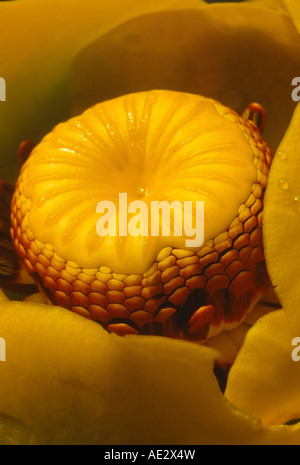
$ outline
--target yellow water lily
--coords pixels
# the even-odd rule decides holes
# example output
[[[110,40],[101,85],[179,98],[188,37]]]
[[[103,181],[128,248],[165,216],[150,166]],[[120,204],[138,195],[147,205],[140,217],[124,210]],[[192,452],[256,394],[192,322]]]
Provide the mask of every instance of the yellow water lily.
[[[300,444],[300,426],[284,424],[299,417],[298,365],[292,358],[292,339],[297,336],[289,326],[289,312],[277,310],[267,315],[266,307],[260,304],[241,326],[230,333],[224,333],[204,345],[154,336],[127,336],[123,338],[106,332],[97,324],[60,307],[34,301],[35,296],[24,302],[10,301],[0,292],[0,336],[6,348],[1,354],[0,413],[0,444]],[[18,176],[17,151],[23,139],[31,139],[35,143],[57,123],[87,108],[98,101],[135,91],[161,88],[198,93],[217,99],[241,113],[250,101],[258,101],[265,107],[268,118],[264,137],[275,152],[288,127],[296,104],[291,97],[291,81],[299,72],[300,59],[299,14],[296,1],[255,0],[238,4],[207,4],[199,0],[179,1],[172,0],[156,1],[114,0],[100,3],[95,0],[28,0],[0,4],[0,39],[7,45],[1,56],[0,74],[6,81],[6,102],[0,102],[0,178],[14,185]],[[213,369],[232,363],[224,397]],[[1,232],[8,228],[5,220],[0,223]]]

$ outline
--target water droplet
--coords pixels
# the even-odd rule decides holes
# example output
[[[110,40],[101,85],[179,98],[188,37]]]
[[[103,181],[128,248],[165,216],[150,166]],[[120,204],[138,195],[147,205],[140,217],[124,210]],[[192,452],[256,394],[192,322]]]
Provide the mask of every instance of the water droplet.
[[[300,214],[300,195],[296,195],[293,197],[294,203],[294,207],[296,210],[296,212]]]
[[[148,188],[142,187],[143,186],[138,186],[137,191],[138,196],[141,197],[147,196],[149,192],[148,193]]]
[[[289,186],[288,182],[284,179],[282,179],[279,181],[279,185],[282,190],[287,190]]]
[[[285,160],[287,157],[287,152],[282,150],[280,150],[277,155],[279,156],[277,157],[281,160]]]

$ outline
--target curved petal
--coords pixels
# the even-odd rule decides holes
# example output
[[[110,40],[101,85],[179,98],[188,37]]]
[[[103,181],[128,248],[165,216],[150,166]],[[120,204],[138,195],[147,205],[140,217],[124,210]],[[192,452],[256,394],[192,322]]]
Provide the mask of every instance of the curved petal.
[[[103,100],[131,92],[161,88],[201,94],[215,99],[234,109],[241,114],[250,102],[257,101],[265,107],[267,115],[267,123],[264,135],[267,143],[275,150],[283,136],[291,118],[295,105],[291,97],[291,79],[299,73],[300,57],[298,51],[300,47],[300,37],[292,21],[286,12],[271,8],[261,1],[225,4],[215,3],[203,8],[188,8],[180,12],[172,10],[137,16],[100,36],[77,53],[72,64],[72,110],[74,114],[80,113],[89,106]],[[281,60],[284,66],[277,66]]]
[[[265,197],[264,212],[264,240],[266,261],[269,274],[279,299],[287,314],[295,331],[300,331],[300,314],[299,310],[300,296],[300,273],[297,259],[300,255],[299,226],[300,202],[300,191],[299,172],[300,168],[299,151],[300,138],[299,134],[300,114],[300,104],[298,104],[288,129],[274,157],[269,175]]]
[[[277,307],[270,301],[265,301],[264,297],[263,300],[258,302],[252,310],[246,316],[243,322],[237,327],[231,330],[223,331],[219,334],[207,340],[205,345],[218,351],[219,354],[217,358],[218,365],[220,365],[226,371],[234,363],[235,359],[243,345],[246,336],[251,327],[263,316],[273,311]]]
[[[283,2],[285,5],[298,31],[300,32],[300,5],[298,1],[296,0],[283,0]]]
[[[295,444],[300,442],[300,427],[288,427],[264,428],[258,419],[249,417],[234,407],[222,396],[213,373],[213,366],[217,353],[213,350],[193,343],[158,337],[118,336],[106,333],[99,325],[61,308],[32,303],[10,302],[0,302],[0,321],[1,335],[6,345],[6,361],[0,364],[1,375],[0,392],[0,420],[3,427],[0,431],[0,443],[9,442],[35,444],[135,444]],[[7,431],[15,431],[9,440]]]
[[[300,374],[300,364],[295,361],[299,350],[295,340],[296,347],[292,345],[293,340],[297,335],[290,328],[285,312],[281,310],[277,310],[261,318],[248,333],[241,349],[229,374],[227,387],[225,393],[226,398],[245,411],[260,418],[265,426],[284,424],[289,421],[300,418],[300,396],[299,392]]]

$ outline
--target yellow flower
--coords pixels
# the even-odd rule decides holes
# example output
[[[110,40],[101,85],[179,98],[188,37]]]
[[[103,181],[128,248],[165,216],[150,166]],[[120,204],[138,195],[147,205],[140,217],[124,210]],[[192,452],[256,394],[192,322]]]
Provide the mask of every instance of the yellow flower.
[[[278,310],[263,318],[250,331],[230,374],[226,395],[230,402],[223,396],[214,373],[215,361],[234,359],[236,353],[227,354],[220,340],[211,343],[211,347],[157,337],[119,337],[107,333],[96,324],[63,309],[32,302],[10,302],[1,293],[0,310],[0,336],[6,345],[5,362],[1,362],[0,405],[0,443],[26,444],[300,444],[300,425],[289,426],[281,424],[299,415],[297,388],[282,410],[283,382],[289,332],[279,335],[278,329],[287,326],[284,313]],[[151,2],[131,0],[113,0],[100,3],[96,0],[28,0],[0,4],[0,39],[7,45],[2,54],[0,72],[6,83],[6,102],[0,102],[1,178],[14,184],[19,168],[15,160],[19,144],[26,138],[36,142],[58,122],[98,101],[133,91],[155,88],[166,88],[203,94],[221,101],[240,113],[249,102],[258,100],[266,109],[268,117],[265,138],[275,151],[288,126],[296,103],[291,98],[291,80],[298,74],[300,37],[293,23],[296,1],[251,1],[240,4],[207,4],[198,0],[155,0]],[[269,366],[269,381],[276,379],[281,387],[269,398],[270,409],[265,402],[269,387],[262,378],[265,365]],[[254,406],[243,384],[244,372],[249,365],[256,389]],[[253,347],[259,347],[266,357],[256,359]],[[273,334],[278,340],[278,346],[267,342],[267,336],[273,340]],[[235,393],[241,389],[245,396],[240,400]],[[221,347],[222,357],[212,346]],[[295,388],[298,374],[291,379]]]

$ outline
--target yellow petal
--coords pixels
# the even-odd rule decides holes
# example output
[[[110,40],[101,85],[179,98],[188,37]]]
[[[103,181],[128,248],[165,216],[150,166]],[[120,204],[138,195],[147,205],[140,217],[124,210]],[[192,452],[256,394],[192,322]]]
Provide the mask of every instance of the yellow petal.
[[[161,88],[201,94],[218,100],[241,114],[250,101],[258,101],[265,107],[267,114],[267,123],[264,135],[268,144],[275,150],[283,136],[292,115],[295,104],[291,98],[291,78],[299,74],[300,60],[300,37],[292,21],[286,12],[271,8],[261,1],[223,4],[217,3],[200,8],[188,8],[184,11],[163,11],[137,17],[127,21],[91,42],[75,56],[72,66],[72,110],[76,115],[94,103],[131,92]],[[278,66],[281,61],[284,65]]]
[[[99,325],[61,308],[32,303],[4,302],[0,304],[0,333],[6,344],[6,361],[0,364],[0,443],[57,444],[103,444],[107,445],[130,444],[279,444],[300,444],[300,430],[297,426],[287,427],[264,428],[257,419],[249,417],[235,408],[222,396],[213,373],[213,366],[217,353],[213,350],[193,343],[158,337],[130,336],[122,337],[106,333]]]
[[[225,376],[230,366],[234,363],[236,357],[244,343],[244,340],[250,328],[264,315],[268,314],[276,309],[280,308],[280,304],[272,286],[270,286],[262,298],[246,316],[242,323],[238,327],[231,330],[224,331],[208,340],[205,345],[218,351],[219,355],[217,361],[218,365],[223,368]],[[224,381],[226,385],[226,380],[224,380]]]
[[[296,335],[290,328],[284,310],[277,310],[261,318],[249,331],[242,347],[229,374],[227,387],[225,393],[226,398],[249,414],[260,418],[265,426],[284,424],[289,421],[300,418],[300,395],[299,391],[300,375],[300,363],[292,359],[292,352],[296,356],[299,350],[291,344]]]
[[[265,198],[264,215],[264,240],[266,261],[269,274],[279,299],[287,314],[295,331],[300,331],[300,314],[299,310],[300,298],[300,276],[297,258],[300,254],[300,185],[299,178],[300,164],[299,151],[300,137],[299,133],[300,117],[300,104],[298,104],[288,130],[279,147],[273,161],[269,175]]]
[[[249,330],[252,326],[252,319],[257,321],[257,319],[271,311],[269,307],[258,303],[239,326],[231,330],[223,331],[217,335],[209,339],[205,344],[205,345],[218,351],[220,355],[218,358],[218,364],[225,368],[233,364],[235,359],[244,343],[244,340]]]
[[[298,31],[300,32],[300,5],[298,0],[283,0],[283,2],[285,5]]]

